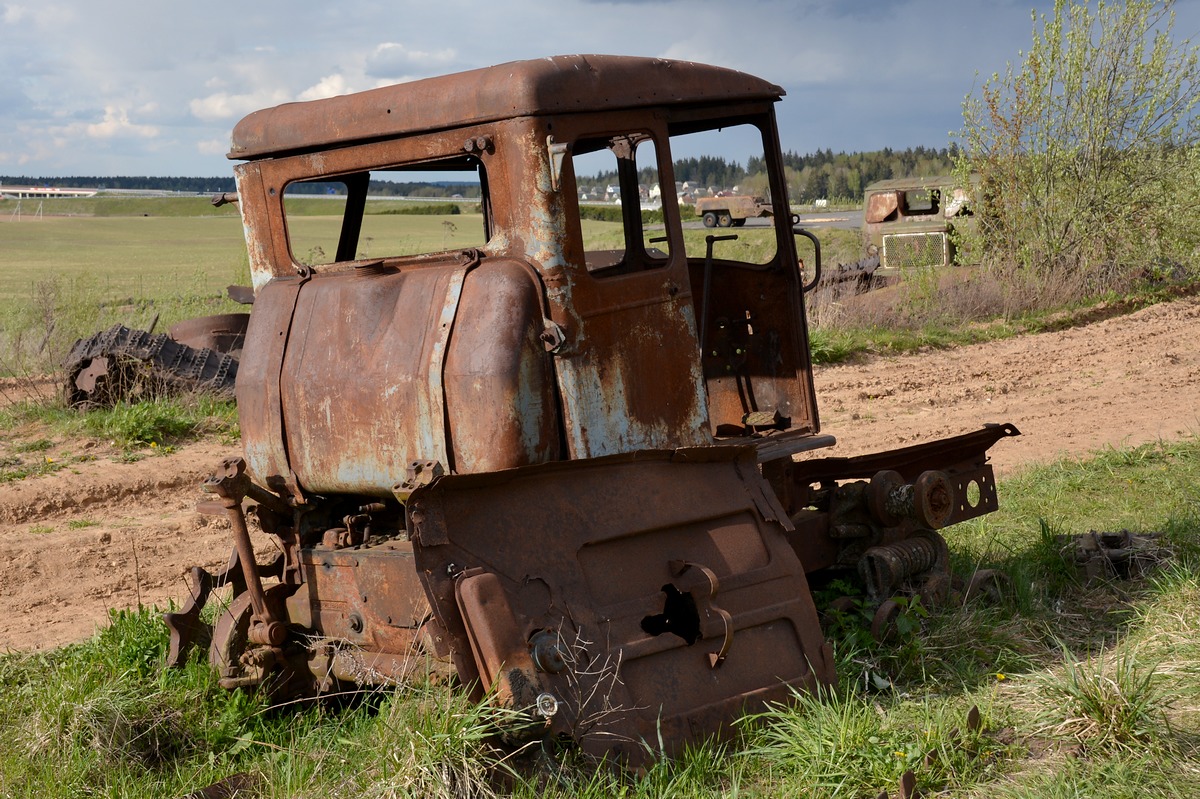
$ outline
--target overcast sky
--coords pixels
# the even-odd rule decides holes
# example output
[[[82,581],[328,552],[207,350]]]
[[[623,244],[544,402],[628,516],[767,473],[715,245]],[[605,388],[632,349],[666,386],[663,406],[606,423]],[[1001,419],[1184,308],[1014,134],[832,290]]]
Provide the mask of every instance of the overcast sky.
[[[317,98],[520,59],[567,53],[599,53],[664,57],[704,62],[746,71],[782,85],[788,93],[779,110],[783,147],[803,154],[822,148],[846,152],[917,146],[944,147],[961,124],[961,100],[1030,44],[1032,8],[1051,4],[1026,0],[898,0],[890,3],[861,0],[628,0],[511,0],[507,2],[375,0],[207,0],[147,3],[143,0],[0,0],[0,143],[0,174],[38,176],[98,175],[225,176],[232,170],[224,156],[233,124],[250,111],[284,102]],[[1177,37],[1200,39],[1200,0],[1185,0],[1178,5]]]

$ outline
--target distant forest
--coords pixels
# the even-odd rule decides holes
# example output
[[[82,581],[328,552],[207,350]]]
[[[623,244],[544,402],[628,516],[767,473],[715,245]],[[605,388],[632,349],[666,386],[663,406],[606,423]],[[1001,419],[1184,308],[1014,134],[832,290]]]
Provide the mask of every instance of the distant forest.
[[[875,181],[897,178],[941,176],[952,172],[958,153],[957,148],[937,148],[916,147],[903,150],[886,149],[872,152],[835,154],[827,149],[804,155],[788,151],[783,154],[790,200],[805,203],[820,199],[862,201],[864,188]],[[707,188],[729,189],[737,185],[745,193],[763,193],[765,189],[765,161],[760,157],[751,157],[744,166],[720,157],[704,156],[677,160],[674,164],[675,180]],[[616,181],[613,172],[590,179],[599,184]],[[643,170],[642,183],[656,182],[653,169]]]
[[[804,155],[788,151],[783,154],[791,199],[796,202],[809,202],[818,199],[861,201],[864,187],[877,180],[921,176],[930,177],[950,173],[957,155],[955,148],[914,147],[903,150],[884,149],[872,152],[834,154],[829,148]],[[21,176],[0,176],[0,185],[25,185],[71,188],[91,188],[128,191],[163,191],[203,194],[235,191],[233,178],[169,177],[89,177],[83,176],[52,178]],[[719,157],[703,156],[677,160],[674,165],[676,180],[709,187],[726,189],[743,185],[753,191],[765,186],[765,161],[760,157],[750,157],[745,165]],[[371,194],[447,198],[459,195],[468,198],[479,197],[479,185],[471,183],[407,183],[372,180]],[[339,183],[312,183],[303,185],[304,193],[337,194],[343,190]],[[602,183],[615,181],[615,173],[587,177],[588,182]],[[644,175],[648,182],[655,181],[653,169]],[[301,186],[292,186],[289,191],[299,190]]]

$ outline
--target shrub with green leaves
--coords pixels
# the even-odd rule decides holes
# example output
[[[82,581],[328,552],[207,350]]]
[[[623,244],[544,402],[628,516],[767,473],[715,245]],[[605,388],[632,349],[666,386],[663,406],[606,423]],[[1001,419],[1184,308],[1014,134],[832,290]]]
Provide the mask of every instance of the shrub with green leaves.
[[[1195,112],[1200,95],[1200,65],[1197,47],[1187,39],[1174,39],[1173,0],[1135,0],[1092,7],[1072,0],[1057,0],[1050,15],[1034,16],[1033,42],[1017,63],[987,80],[980,94],[964,100],[963,155],[958,171],[980,175],[983,197],[977,243],[987,263],[995,267],[1024,269],[1037,290],[1094,293],[1146,276],[1161,277],[1194,270],[1196,248],[1200,243],[1200,152],[1196,147],[1200,131]]]

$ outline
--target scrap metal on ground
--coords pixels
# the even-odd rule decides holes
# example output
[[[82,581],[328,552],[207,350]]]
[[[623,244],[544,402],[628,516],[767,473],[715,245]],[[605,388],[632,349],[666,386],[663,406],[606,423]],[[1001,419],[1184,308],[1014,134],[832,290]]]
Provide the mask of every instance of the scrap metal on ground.
[[[223,573],[192,569],[193,592],[182,611],[168,615],[174,664],[203,640],[226,688],[266,687],[280,696],[316,696],[354,685],[395,683],[433,667],[452,672],[467,690],[526,711],[544,733],[629,764],[680,752],[691,740],[730,734],[735,717],[837,679],[812,590],[836,579],[860,581],[880,610],[895,595],[942,592],[950,584],[943,528],[998,507],[988,448],[1019,431],[1006,423],[923,444],[851,458],[817,456],[836,440],[821,431],[812,380],[797,237],[816,239],[782,214],[731,235],[685,238],[674,191],[673,150],[725,132],[761,140],[772,207],[789,207],[774,109],[784,90],[748,74],[675,60],[563,55],[258,111],[236,125],[231,145],[256,297],[236,383],[244,457],[224,461],[204,486],[214,497],[200,509],[229,517],[236,547]],[[475,231],[457,216],[440,246],[420,245],[402,215],[367,213],[370,182],[434,171],[463,176],[483,194]],[[623,203],[619,239],[592,246],[580,226],[577,181],[598,163],[613,165]],[[291,215],[288,197],[324,193],[342,221],[332,239]],[[664,222],[649,229],[640,214],[638,184],[650,173],[662,187]],[[228,580],[235,596],[210,631],[200,613],[214,589]],[[281,555],[268,566],[254,562],[253,525],[273,537]]]
[[[71,407],[106,407],[122,401],[153,398],[191,392],[203,392],[233,398],[238,365],[249,319],[247,313],[229,313],[186,320],[172,326],[167,334],[154,334],[152,324],[149,330],[132,329],[119,324],[74,343],[64,362],[63,400]],[[239,302],[252,302],[241,286],[229,286],[229,295]]]

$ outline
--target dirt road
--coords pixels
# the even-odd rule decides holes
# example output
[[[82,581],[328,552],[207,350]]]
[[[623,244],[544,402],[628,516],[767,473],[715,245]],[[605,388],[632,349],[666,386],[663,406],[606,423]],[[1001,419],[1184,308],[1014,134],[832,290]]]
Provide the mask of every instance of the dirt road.
[[[1188,298],[1077,328],[944,351],[870,360],[862,364],[822,368],[815,376],[824,430],[840,440],[830,454],[853,455],[977,429],[984,422],[1012,422],[1024,435],[999,442],[991,453],[1001,475],[1022,465],[1114,446],[1197,434],[1200,424],[1200,299]],[[186,595],[183,573],[193,563],[216,569],[225,562],[231,545],[226,521],[194,512],[200,481],[231,449],[208,442],[133,463],[115,463],[104,454],[54,474],[0,486],[0,649],[44,649],[90,636],[111,610],[166,602]],[[9,442],[0,442],[0,460],[10,455]]]

